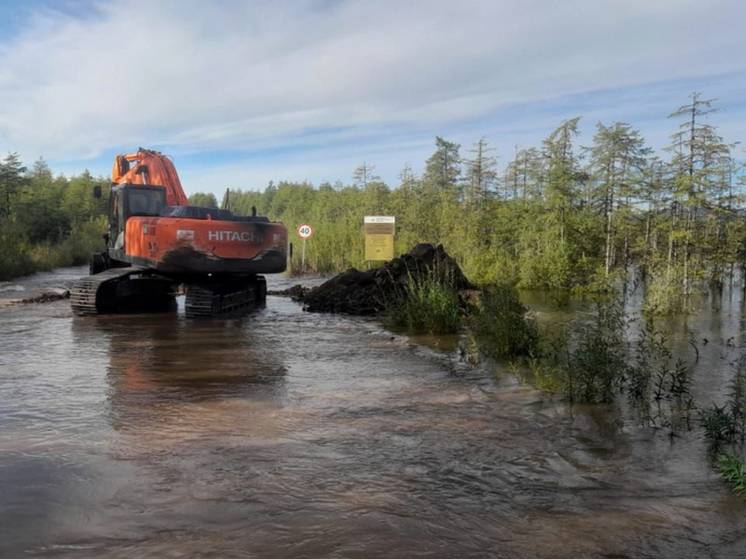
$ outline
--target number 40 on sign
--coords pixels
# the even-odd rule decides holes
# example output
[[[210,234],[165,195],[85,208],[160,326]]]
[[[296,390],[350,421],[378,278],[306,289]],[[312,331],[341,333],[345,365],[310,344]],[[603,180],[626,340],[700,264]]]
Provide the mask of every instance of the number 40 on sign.
[[[313,234],[313,230],[311,226],[307,224],[302,224],[298,226],[297,231],[299,237],[304,240],[310,238]]]

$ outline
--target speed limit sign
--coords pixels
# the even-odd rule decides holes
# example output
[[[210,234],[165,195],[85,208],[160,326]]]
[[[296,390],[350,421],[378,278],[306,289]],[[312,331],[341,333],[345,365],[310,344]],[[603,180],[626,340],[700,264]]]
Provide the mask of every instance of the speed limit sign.
[[[313,233],[313,230],[311,226],[307,224],[302,224],[298,226],[297,231],[298,236],[302,239],[305,240],[311,237]]]

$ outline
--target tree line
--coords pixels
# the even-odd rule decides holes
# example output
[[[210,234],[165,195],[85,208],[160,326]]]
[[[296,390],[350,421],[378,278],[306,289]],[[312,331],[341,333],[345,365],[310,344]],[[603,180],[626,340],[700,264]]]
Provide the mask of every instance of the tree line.
[[[717,287],[734,274],[734,268],[746,266],[746,237],[741,190],[744,181],[736,154],[737,143],[727,143],[707,120],[714,102],[694,92],[688,102],[671,113],[671,140],[661,156],[648,147],[640,132],[627,122],[598,123],[590,146],[579,145],[579,117],[564,121],[537,146],[519,149],[501,171],[494,151],[482,137],[464,152],[460,145],[439,137],[421,175],[416,175],[408,165],[402,170],[397,187],[391,188],[376,175],[374,166],[366,162],[354,171],[352,184],[271,183],[262,191],[228,191],[222,205],[243,214],[255,206],[259,212],[285,222],[291,229],[303,221],[315,225],[316,233],[307,246],[310,265],[320,273],[367,265],[363,260],[362,215],[388,214],[397,216],[397,249],[404,252],[417,242],[442,243],[460,262],[469,276],[482,283],[509,282],[525,289],[604,291],[633,276],[647,285],[649,311],[667,312],[685,309],[695,289],[707,282]]]
[[[22,163],[18,154],[10,153],[0,163],[0,281],[41,270],[62,266],[86,263],[92,251],[103,249],[102,235],[106,228],[106,200],[93,198],[92,192],[95,185],[100,185],[106,190],[109,186],[109,179],[93,177],[88,171],[69,178],[62,176],[54,177],[48,165],[40,158],[29,169]]]
[[[525,289],[603,291],[633,276],[646,283],[649,310],[664,312],[685,309],[694,291],[705,282],[718,287],[746,264],[746,230],[743,217],[742,175],[735,144],[726,142],[707,118],[714,109],[713,101],[693,92],[686,103],[672,112],[670,143],[661,154],[654,153],[636,128],[626,122],[598,123],[589,146],[579,144],[579,117],[563,121],[538,146],[518,148],[504,167],[499,169],[495,151],[482,137],[468,149],[438,136],[421,175],[406,164],[394,188],[384,183],[368,161],[354,170],[351,184],[295,182],[270,183],[263,191],[229,190],[220,205],[246,215],[255,206],[260,213],[285,222],[291,230],[304,221],[314,225],[316,232],[306,249],[310,268],[323,273],[364,266],[361,218],[368,213],[397,216],[396,250],[402,253],[418,242],[442,243],[475,281],[483,283],[511,283]],[[105,225],[105,202],[89,195],[95,183],[107,187],[108,181],[85,172],[73,178],[55,177],[41,159],[27,170],[13,153],[0,163],[0,271],[5,278],[45,267],[82,262],[93,247],[98,248]],[[218,206],[215,195],[195,192],[190,199],[195,205]]]

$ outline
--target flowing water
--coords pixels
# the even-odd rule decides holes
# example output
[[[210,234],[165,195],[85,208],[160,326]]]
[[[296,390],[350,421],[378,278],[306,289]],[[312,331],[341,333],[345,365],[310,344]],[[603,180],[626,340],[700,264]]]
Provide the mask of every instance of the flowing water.
[[[665,432],[640,428],[615,407],[570,408],[517,381],[504,367],[468,365],[440,339],[426,345],[386,331],[374,320],[307,313],[288,299],[269,297],[267,308],[240,320],[187,321],[183,313],[74,318],[67,302],[0,307],[0,557],[746,557],[746,502],[729,494],[709,465],[701,431],[686,432],[672,441]],[[732,372],[728,366],[742,341],[741,299],[726,295],[721,308],[694,315],[688,325],[703,339],[694,385],[698,399],[720,398]],[[45,287],[62,285],[85,271],[76,267],[0,285],[0,298],[23,297]],[[575,311],[540,303],[539,314],[552,319]],[[270,289],[286,288],[292,280],[269,277]]]

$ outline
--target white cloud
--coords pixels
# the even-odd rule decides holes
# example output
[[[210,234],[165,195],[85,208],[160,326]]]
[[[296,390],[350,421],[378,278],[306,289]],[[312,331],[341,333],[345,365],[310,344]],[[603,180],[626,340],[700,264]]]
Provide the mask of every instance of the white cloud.
[[[502,107],[582,92],[692,76],[742,71],[743,37],[732,26],[746,14],[741,2],[707,2],[680,0],[566,1],[359,1],[229,2],[117,0],[101,4],[85,19],[48,11],[38,13],[20,33],[0,45],[0,150],[19,150],[28,160],[42,154],[50,160],[82,161],[115,150],[157,145],[180,154],[210,150],[250,150],[295,145],[363,142],[372,129],[428,130],[487,115]],[[311,169],[322,163],[307,162]]]

